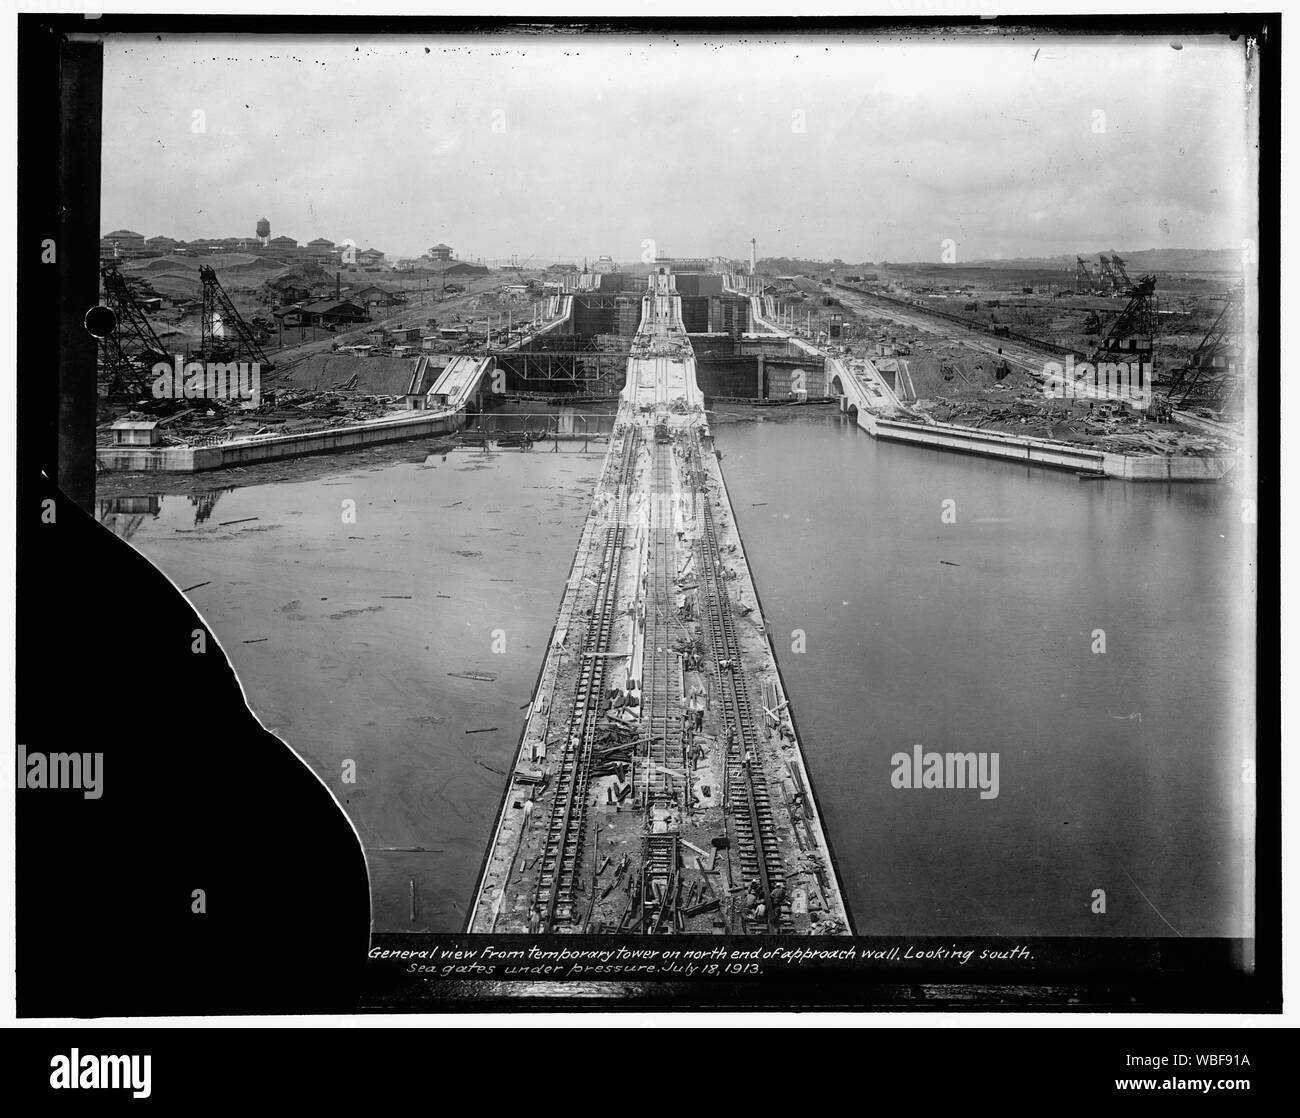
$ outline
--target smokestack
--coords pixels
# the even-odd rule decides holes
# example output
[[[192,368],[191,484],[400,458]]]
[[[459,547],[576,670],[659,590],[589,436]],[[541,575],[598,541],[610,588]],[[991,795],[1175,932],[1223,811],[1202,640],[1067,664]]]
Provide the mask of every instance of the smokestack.
[[[336,271],[336,301],[341,299],[341,272]]]
[[[751,238],[751,252],[749,272],[751,276],[756,274],[756,238]]]

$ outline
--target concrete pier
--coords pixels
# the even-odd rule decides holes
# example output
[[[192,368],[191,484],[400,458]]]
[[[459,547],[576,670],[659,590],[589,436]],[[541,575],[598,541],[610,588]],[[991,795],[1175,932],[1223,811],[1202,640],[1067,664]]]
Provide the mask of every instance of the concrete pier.
[[[248,437],[210,445],[142,446],[114,446],[97,448],[97,461],[102,468],[124,472],[198,472],[317,454],[333,453],[425,436],[450,434],[459,431],[467,421],[464,405],[437,411],[415,411],[395,414],[372,420],[311,431]]]
[[[835,934],[852,931],[836,870],[707,426],[672,275],[650,277],[615,428],[565,591],[468,920],[471,932]]]
[[[751,320],[761,336],[778,337],[823,365],[826,393],[840,397],[842,409],[853,414],[859,427],[876,439],[1001,459],[1128,481],[1220,481],[1240,464],[1241,454],[1231,456],[1115,453],[1077,443],[1022,436],[1003,431],[935,422],[919,422],[899,413],[903,402],[868,358],[852,362],[827,354],[810,342],[780,328],[769,319],[768,297],[751,297]],[[729,277],[727,291],[738,291],[739,278]]]

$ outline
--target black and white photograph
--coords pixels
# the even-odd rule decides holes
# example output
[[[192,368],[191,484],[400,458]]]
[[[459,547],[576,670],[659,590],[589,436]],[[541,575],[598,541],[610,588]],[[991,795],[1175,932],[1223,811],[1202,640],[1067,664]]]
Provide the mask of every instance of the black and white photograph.
[[[1273,503],[1277,359],[1277,16],[997,17],[894,5],[876,19],[392,19],[41,15],[20,17],[17,376],[16,1013],[25,1018],[699,1011],[1272,1013],[1280,1009],[1280,837],[1275,716]],[[92,940],[104,954],[84,971],[64,964]],[[53,867],[80,864],[75,902]]]

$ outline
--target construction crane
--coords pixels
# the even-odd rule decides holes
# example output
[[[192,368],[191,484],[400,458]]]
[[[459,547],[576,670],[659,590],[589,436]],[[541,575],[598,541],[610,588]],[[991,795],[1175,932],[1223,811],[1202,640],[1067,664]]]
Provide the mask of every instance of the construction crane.
[[[1076,256],[1075,290],[1076,294],[1090,294],[1094,290],[1095,284],[1094,275],[1090,264],[1081,257]]]
[[[1110,269],[1110,265],[1109,258],[1103,254],[1099,254],[1099,262],[1097,275],[1098,283],[1098,292],[1103,291],[1111,282],[1112,273]]]
[[[144,312],[136,302],[124,278],[115,263],[108,263],[102,269],[106,305],[115,314],[116,324],[112,333],[101,339],[99,381],[102,393],[108,398],[149,395],[151,380],[150,370],[159,360],[171,363],[162,344]]]
[[[1239,367],[1242,290],[1238,288],[1231,292],[1207,333],[1184,367],[1176,371],[1168,392],[1170,402],[1180,406],[1199,405],[1222,410],[1232,402],[1240,387]]]
[[[1102,253],[1099,257],[1100,277],[1100,287],[1102,291],[1113,295],[1118,293],[1120,289],[1120,280],[1117,272],[1113,265],[1111,259]]]
[[[508,267],[515,272],[518,280],[522,283],[524,282],[523,271],[528,265],[534,257],[531,254],[523,263],[522,265],[517,263],[517,256],[512,256],[512,262]]]
[[[273,366],[263,351],[253,332],[243,319],[220,283],[215,270],[209,266],[203,265],[198,268],[202,286],[201,353],[205,361],[242,361],[258,363],[263,371],[269,371]]]
[[[1119,255],[1111,255],[1111,267],[1118,285],[1117,293],[1129,294],[1134,285],[1126,270],[1124,262]]]
[[[1151,364],[1155,337],[1159,325],[1154,292],[1156,283],[1154,276],[1147,275],[1131,286],[1129,302],[1108,330],[1089,360],[1095,366],[1101,363],[1123,363],[1134,362],[1144,366]]]

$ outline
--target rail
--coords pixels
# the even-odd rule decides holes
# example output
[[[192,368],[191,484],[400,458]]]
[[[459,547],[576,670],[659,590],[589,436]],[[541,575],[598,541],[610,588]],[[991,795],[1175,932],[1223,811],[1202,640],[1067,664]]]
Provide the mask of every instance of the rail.
[[[788,916],[784,906],[778,911],[772,902],[772,893],[779,885],[784,893],[785,874],[780,857],[767,782],[759,763],[761,744],[744,673],[740,664],[740,650],[730,601],[721,567],[716,528],[708,492],[695,492],[702,532],[697,547],[697,569],[705,606],[704,617],[724,718],[727,755],[726,808],[731,810],[735,819],[741,866],[746,882],[758,881],[766,913],[761,925],[751,917],[746,918],[747,931],[776,933]],[[698,436],[691,432],[692,478],[698,478]]]
[[[673,447],[655,442],[650,446],[653,457],[651,489],[651,534],[647,591],[643,699],[648,717],[644,792],[647,811],[655,804],[676,801],[675,775],[685,773],[680,704],[673,696],[673,668],[677,665],[670,626],[675,606],[674,536],[671,507],[672,479]]]
[[[861,287],[836,281],[835,287],[908,310],[944,319],[974,332],[984,333],[995,337],[1018,341],[1055,354],[1083,358],[1084,353],[1034,337],[1005,329],[999,332],[993,325],[938,309],[925,304],[900,299]]]
[[[573,922],[582,855],[593,742],[603,711],[609,650],[617,606],[617,587],[626,527],[621,523],[605,528],[596,593],[584,637],[567,734],[556,777],[533,904],[540,915],[539,930],[550,933],[557,920]],[[625,432],[615,482],[621,521],[625,517],[630,476],[635,465],[638,434],[633,426]]]

